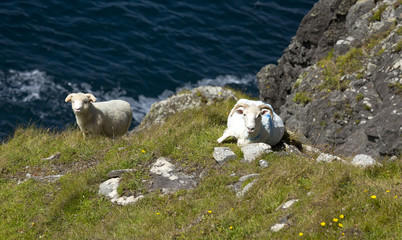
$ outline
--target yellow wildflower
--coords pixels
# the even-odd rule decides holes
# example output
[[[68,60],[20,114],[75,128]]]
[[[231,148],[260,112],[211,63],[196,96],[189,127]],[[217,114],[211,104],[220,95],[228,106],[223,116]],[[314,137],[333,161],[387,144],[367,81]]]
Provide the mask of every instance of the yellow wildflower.
[[[335,222],[338,222],[338,219],[337,218],[333,218],[334,223]]]
[[[325,226],[327,224],[325,222],[321,222],[321,226]]]
[[[397,197],[397,195],[395,195],[394,198],[395,200]]]
[[[346,233],[342,232],[342,236],[346,235],[344,234]]]
[[[210,214],[213,212],[210,210],[207,212]]]
[[[365,189],[364,192],[367,192],[369,190]]]
[[[300,231],[299,236],[303,236],[303,233],[301,232]]]
[[[343,226],[343,224],[339,223],[338,226],[342,228]]]
[[[158,212],[155,214],[160,215],[160,213]]]
[[[391,191],[389,190],[385,191],[388,193]]]
[[[228,228],[232,230],[234,228],[231,226]]]
[[[340,217],[338,218],[343,219],[344,217],[344,215],[342,214],[338,216]]]
[[[146,151],[145,150],[141,150],[142,153],[146,153]]]
[[[372,199],[376,199],[376,195],[372,195],[371,197]]]

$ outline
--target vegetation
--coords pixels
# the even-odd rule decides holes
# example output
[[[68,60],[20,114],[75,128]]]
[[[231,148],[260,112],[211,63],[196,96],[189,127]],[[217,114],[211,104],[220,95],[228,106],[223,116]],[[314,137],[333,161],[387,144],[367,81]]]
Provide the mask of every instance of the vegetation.
[[[376,12],[375,12],[370,20],[373,21],[381,21],[381,16],[384,11],[388,6],[387,4],[383,4],[383,6],[382,4]]]
[[[294,100],[292,100],[296,103],[301,104],[305,106],[306,105],[312,100],[309,93],[305,92],[299,92],[294,96]]]
[[[375,167],[364,169],[340,163],[316,163],[312,156],[287,155],[275,152],[263,157],[271,163],[267,169],[259,167],[258,162],[251,164],[241,163],[242,154],[234,141],[222,144],[232,149],[239,157],[220,166],[213,160],[212,155],[217,139],[226,127],[226,117],[235,101],[231,100],[214,104],[197,110],[189,110],[172,116],[166,123],[127,137],[114,140],[102,137],[84,138],[75,126],[61,132],[57,132],[32,126],[20,128],[7,141],[0,145],[0,234],[3,239],[295,239],[301,236],[312,239],[336,239],[344,237],[362,239],[402,239],[402,218],[401,159]],[[194,190],[183,190],[171,195],[162,195],[158,192],[152,192],[135,204],[123,207],[112,204],[109,200],[98,195],[99,184],[105,180],[108,172],[115,169],[136,169],[136,172],[124,174],[125,184],[119,189],[121,193],[146,191],[141,180],[149,179],[149,166],[160,156],[168,157],[185,172],[205,175]],[[260,177],[250,191],[242,198],[238,198],[230,186],[242,176],[251,173],[259,173]],[[275,233],[268,229],[289,213],[291,226]],[[38,180],[37,176],[45,176],[53,174],[64,174],[57,182]],[[288,210],[275,210],[278,206],[290,199],[300,199]],[[43,159],[58,152],[61,156],[52,160]],[[33,177],[21,183],[29,172]]]

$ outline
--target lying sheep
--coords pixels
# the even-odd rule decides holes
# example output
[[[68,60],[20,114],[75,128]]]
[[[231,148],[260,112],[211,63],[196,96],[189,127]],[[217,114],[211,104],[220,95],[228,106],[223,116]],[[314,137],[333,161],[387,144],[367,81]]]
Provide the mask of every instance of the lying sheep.
[[[95,103],[96,99],[93,94],[75,93],[71,93],[66,97],[65,102],[71,102],[73,111],[75,115],[77,123],[83,133],[84,137],[89,133],[95,135],[104,135],[112,138],[118,136],[122,136],[127,132],[132,120],[132,111],[129,103],[122,100],[114,100]]]
[[[244,99],[240,99],[231,111],[228,117],[227,128],[218,140],[219,144],[229,137],[236,137],[238,146],[243,146],[249,144],[249,143],[262,142],[266,143],[272,146],[276,145],[283,137],[285,129],[282,119],[274,112],[271,106],[260,101],[256,101]]]

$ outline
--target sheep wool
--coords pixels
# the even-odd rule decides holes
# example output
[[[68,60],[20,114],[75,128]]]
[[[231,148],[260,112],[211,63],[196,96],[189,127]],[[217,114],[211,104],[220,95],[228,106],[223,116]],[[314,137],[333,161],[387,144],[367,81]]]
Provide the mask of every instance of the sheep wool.
[[[65,102],[71,102],[73,111],[76,117],[76,121],[84,136],[90,135],[102,135],[113,138],[124,135],[128,130],[132,120],[132,111],[129,103],[122,100],[113,100],[102,102],[95,102],[96,100],[94,95],[87,93],[71,93],[66,97]]]

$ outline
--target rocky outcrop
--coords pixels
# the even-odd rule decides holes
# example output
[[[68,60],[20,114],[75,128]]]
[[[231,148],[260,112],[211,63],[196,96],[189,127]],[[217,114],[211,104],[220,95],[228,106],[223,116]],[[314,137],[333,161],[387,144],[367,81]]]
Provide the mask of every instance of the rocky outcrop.
[[[137,130],[145,129],[154,124],[161,124],[165,122],[166,118],[176,113],[189,109],[195,108],[199,108],[205,105],[209,105],[217,101],[225,100],[233,98],[233,99],[237,100],[235,94],[230,90],[219,87],[206,86],[202,86],[189,90],[185,90],[162,101],[154,103],[151,107],[149,113],[145,116]]]
[[[320,0],[304,18],[295,36],[279,61],[277,65],[268,65],[262,68],[257,76],[261,100],[272,104],[275,109],[280,109],[280,114],[289,130],[296,131],[313,145],[333,148],[334,153],[349,156],[364,153],[374,157],[399,155],[402,148],[401,134],[402,130],[402,60],[401,56],[402,40],[402,6],[395,0],[376,1],[372,0],[340,0],[336,1]]]

